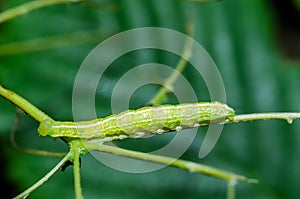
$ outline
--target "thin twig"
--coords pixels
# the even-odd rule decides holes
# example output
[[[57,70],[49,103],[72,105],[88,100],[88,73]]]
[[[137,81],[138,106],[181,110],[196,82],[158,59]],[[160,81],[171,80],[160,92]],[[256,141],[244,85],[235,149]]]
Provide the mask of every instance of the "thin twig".
[[[82,199],[84,198],[82,192],[81,182],[80,171],[80,157],[81,151],[83,147],[82,148],[82,143],[80,139],[74,139],[69,142],[70,147],[73,154],[73,165],[74,165],[73,169],[74,179],[74,183],[75,195],[76,199]]]
[[[12,199],[21,199],[25,198],[32,192],[39,187],[49,179],[54,173],[60,169],[67,160],[72,157],[72,152],[70,151],[55,167],[42,178],[37,182],[29,188],[17,196]]]
[[[176,66],[175,70],[173,72],[167,79],[163,84],[164,86],[160,88],[160,89],[156,94],[148,103],[148,104],[152,105],[161,104],[162,100],[167,93],[170,92],[168,88],[173,86],[172,85],[175,83],[179,76],[183,71],[186,67],[188,63],[188,60],[191,58],[192,54],[192,49],[193,43],[191,39],[189,38],[187,38],[185,42],[183,50],[183,54],[180,59]],[[192,36],[194,32],[194,23],[190,21],[188,21],[186,25],[186,29],[187,35]]]
[[[175,167],[182,169],[187,170],[192,173],[200,173],[229,181],[234,178],[239,181],[251,183],[255,183],[258,181],[254,179],[249,179],[243,176],[239,175],[229,172],[218,169],[208,166],[193,162],[167,157],[140,152],[134,151],[106,145],[102,145],[95,143],[89,142],[88,140],[84,142],[85,146],[89,151],[94,150],[114,154],[120,156],[128,157],[141,160],[167,165]]]
[[[17,108],[16,119],[15,117],[15,122],[11,131],[9,135],[9,139],[11,144],[15,149],[24,153],[28,153],[29,154],[42,156],[55,157],[64,158],[62,157],[66,156],[66,153],[60,153],[45,151],[43,150],[29,149],[21,147],[16,141],[15,136],[16,132],[20,122],[20,114],[21,110]]]
[[[2,23],[9,20],[26,14],[32,11],[40,8],[45,7],[52,5],[66,3],[73,3],[82,2],[82,0],[37,0],[35,1],[30,1],[32,2],[25,3],[17,7],[9,9],[0,13],[0,23]]]
[[[300,113],[296,113],[280,112],[274,112],[270,113],[258,113],[246,114],[236,115],[231,122],[236,122],[234,123],[241,122],[256,120],[271,120],[276,119],[285,120],[290,124],[292,124],[293,120],[298,119],[300,119]]]
[[[233,177],[233,178],[228,181],[227,184],[227,199],[235,199],[235,187],[237,183],[237,179]]]
[[[47,120],[53,120],[52,118],[47,115],[39,109],[33,105],[28,101],[12,91],[8,89],[7,89],[0,85],[0,96],[2,96],[12,103],[18,107],[37,121],[41,123],[42,121]]]

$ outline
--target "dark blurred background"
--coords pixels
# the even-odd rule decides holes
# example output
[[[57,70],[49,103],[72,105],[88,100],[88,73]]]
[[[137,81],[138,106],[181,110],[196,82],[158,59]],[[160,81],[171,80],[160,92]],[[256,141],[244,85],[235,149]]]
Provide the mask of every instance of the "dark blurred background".
[[[100,1],[94,0],[84,4],[63,4],[41,9],[16,19],[0,24],[0,83],[23,96],[39,108],[57,120],[72,120],[72,90],[77,71],[81,63],[88,54],[98,43],[111,35],[132,28],[154,26],[173,29],[184,33],[187,18],[192,16],[195,24],[194,38],[207,50],[216,63],[222,75],[226,88],[228,104],[236,109],[237,113],[280,111],[300,112],[300,94],[299,90],[300,80],[300,5],[299,1],[235,0],[227,0],[211,3],[200,3],[171,0],[132,0]],[[258,179],[260,184],[250,184],[238,183],[237,188],[237,198],[277,198],[300,198],[300,191],[297,184],[300,178],[300,122],[296,121],[291,125],[284,121],[258,121],[226,125],[217,144],[211,153],[203,159],[198,159],[198,152],[204,136],[205,128],[201,128],[193,144],[181,158],[213,166]],[[168,167],[151,173],[139,174],[123,173],[105,166],[87,154],[82,159],[82,175],[83,191],[86,198],[218,198],[226,198],[226,185],[224,181]],[[0,118],[1,198],[10,198],[29,187],[40,178],[58,162],[57,158],[41,157],[25,154],[15,150],[9,143],[9,135],[15,119],[15,106],[0,98]],[[134,52],[117,60],[106,72],[99,84],[96,96],[96,107],[99,118],[111,114],[110,105],[110,96],[116,82],[126,71],[139,64],[151,62],[158,62],[174,67],[178,61],[179,57],[155,50],[146,50],[142,52]],[[38,124],[26,115],[22,116],[16,139],[20,146],[55,151],[67,151],[67,146],[59,140],[37,136]],[[72,167],[57,173],[44,185],[28,198],[74,198]],[[150,151],[169,142],[175,133],[152,137],[148,139],[121,141],[117,143],[122,146],[145,151]],[[202,79],[195,75],[189,66],[183,73],[188,79],[197,93],[200,101],[209,101],[210,99]],[[133,96],[131,107],[136,108],[146,104],[149,99],[155,95],[159,86],[144,86]],[[25,0],[12,0],[0,2],[2,11],[26,2]],[[32,43],[5,45],[14,42],[18,42],[54,36],[45,42],[37,41]],[[174,96],[170,95],[167,102],[174,102]]]

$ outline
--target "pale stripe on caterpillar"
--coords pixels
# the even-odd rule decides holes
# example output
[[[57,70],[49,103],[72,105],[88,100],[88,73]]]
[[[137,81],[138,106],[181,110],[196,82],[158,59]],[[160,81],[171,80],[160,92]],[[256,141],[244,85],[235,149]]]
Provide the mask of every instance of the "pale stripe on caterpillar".
[[[153,134],[159,134],[171,131],[178,131],[183,129],[190,128],[217,123],[221,123],[227,121],[232,121],[234,116],[234,110],[225,104],[217,102],[200,102],[198,103],[190,103],[174,105],[161,105],[150,107],[145,107],[135,110],[129,110],[102,118],[88,121],[74,122],[69,122],[53,121],[47,120],[42,122],[39,127],[38,131],[40,135],[44,136],[48,135],[52,137],[63,137],[89,139],[94,138],[100,139],[109,138],[113,138],[109,140],[123,139],[128,137],[133,138],[144,137],[142,136]]]

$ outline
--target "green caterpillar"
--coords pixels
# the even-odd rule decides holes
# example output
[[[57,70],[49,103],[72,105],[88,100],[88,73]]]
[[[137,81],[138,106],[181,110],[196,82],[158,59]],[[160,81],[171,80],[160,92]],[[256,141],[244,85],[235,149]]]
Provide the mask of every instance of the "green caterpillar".
[[[48,135],[52,137],[63,137],[89,139],[95,138],[98,139],[109,139],[109,141],[127,138],[137,138],[152,134],[159,134],[171,131],[178,131],[183,129],[197,127],[214,123],[221,123],[228,120],[233,120],[234,114],[234,110],[226,105],[218,102],[213,102],[209,103],[203,102],[195,103],[172,105],[162,105],[150,107],[145,107],[135,110],[129,110],[113,115],[89,121],[73,122],[64,122],[49,120],[43,121],[40,125],[38,131],[40,135],[44,136]]]

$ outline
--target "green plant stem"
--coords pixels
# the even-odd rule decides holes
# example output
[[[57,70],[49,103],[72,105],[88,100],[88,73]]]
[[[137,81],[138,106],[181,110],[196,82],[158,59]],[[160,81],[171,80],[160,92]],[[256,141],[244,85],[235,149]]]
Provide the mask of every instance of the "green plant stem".
[[[285,112],[287,113],[281,112],[274,112],[270,113],[258,113],[246,114],[236,115],[232,121],[228,121],[231,122],[235,122],[233,123],[241,122],[257,120],[271,120],[276,119],[285,120],[290,124],[292,124],[293,120],[298,119],[300,119],[300,113],[292,113]]]
[[[0,96],[2,96],[12,103],[18,107],[33,118],[34,119],[39,122],[41,122],[45,120],[54,120],[29,102],[23,98],[12,91],[7,89],[0,85]]]
[[[230,182],[233,178],[239,181],[250,182],[255,182],[255,180],[248,179],[248,178],[211,167],[199,164],[192,162],[181,160],[177,160],[172,158],[159,156],[145,153],[137,152],[104,145],[95,144],[86,139],[85,144],[88,150],[96,150],[111,153],[117,155],[134,158],[138,159],[172,166],[187,170],[191,172],[197,172],[218,178],[224,179]],[[20,96],[11,91],[0,86],[0,95],[20,108],[27,113],[36,120],[40,122],[46,119],[52,119],[37,108],[27,101]],[[300,119],[300,113],[254,113],[250,114],[239,115],[235,116],[232,121],[228,121],[227,123],[235,122],[233,123],[255,120],[263,120],[280,119],[285,120],[289,123],[292,123],[294,119]],[[77,145],[75,147],[71,145],[71,147],[75,157],[74,166],[74,178],[75,184],[76,194],[78,198],[82,197],[81,190],[80,181],[79,160],[79,156],[82,151],[77,151],[83,146]],[[228,187],[228,196],[233,195],[234,192],[229,190],[234,190],[229,182]],[[69,142],[72,143],[72,140]]]
[[[227,199],[235,199],[235,187],[237,182],[236,178],[233,178],[228,181],[227,182]]]
[[[73,156],[73,165],[74,165],[73,169],[74,179],[74,183],[75,195],[76,199],[82,199],[84,198],[82,192],[81,182],[80,171],[80,155],[82,150],[84,150],[82,146],[82,143],[80,139],[74,139],[69,142]]]
[[[25,198],[32,192],[39,187],[44,183],[57,171],[64,165],[64,163],[68,161],[72,156],[72,152],[70,151],[55,167],[42,178],[37,182],[29,188],[17,196],[12,199],[21,199]]]
[[[24,148],[18,145],[15,138],[15,134],[20,122],[20,115],[21,111],[17,108],[17,112],[15,120],[15,122],[11,131],[9,135],[9,139],[11,144],[15,149],[25,153],[42,156],[47,156],[63,158],[65,155],[66,157],[66,153],[62,153],[50,152],[42,150],[41,150],[30,149]]]
[[[193,43],[192,39],[188,38],[185,42],[183,50],[183,54],[176,66],[175,70],[174,70],[170,76],[163,84],[164,86],[160,88],[160,89],[157,93],[148,103],[149,104],[153,105],[157,104],[161,104],[164,100],[163,100],[168,92],[170,92],[169,88],[175,83],[179,76],[183,71],[187,65],[188,64],[188,60],[191,58],[192,54],[192,47]],[[187,34],[188,35],[190,36],[193,35],[194,29],[194,23],[190,21],[188,21],[186,26]]]
[[[249,179],[243,176],[232,173],[214,168],[209,166],[206,166],[201,164],[188,161],[182,160],[146,153],[134,151],[106,145],[101,145],[87,141],[84,142],[85,147],[89,150],[94,150],[114,154],[120,156],[128,157],[141,160],[157,163],[165,165],[168,165],[182,169],[187,170],[192,173],[201,173],[210,176],[229,181],[233,178],[237,179],[239,181],[253,183],[258,182],[254,179]]]
[[[47,119],[49,120],[53,120],[53,119],[44,113],[29,102],[23,98],[12,91],[7,89],[0,85],[0,96],[1,96],[5,98],[9,101],[14,104],[37,121],[41,122]],[[267,120],[278,119],[285,120],[290,124],[296,119],[300,119],[300,113],[283,113],[278,112],[276,113],[260,113],[246,114],[236,115],[233,120],[225,122],[230,123],[234,122],[235,123],[248,121],[257,120]]]
[[[35,0],[37,1],[33,1],[26,3],[25,3],[17,7],[9,9],[0,13],[0,23],[2,23],[9,20],[26,14],[32,11],[40,8],[45,7],[52,5],[66,3],[73,3],[82,2],[82,0]]]
[[[21,152],[30,154],[35,155],[41,156],[56,157],[60,158],[65,156],[67,154],[65,153],[52,152],[41,150],[30,149],[19,147],[21,146],[19,146],[15,144],[17,143],[13,144],[13,147],[17,150]]]

